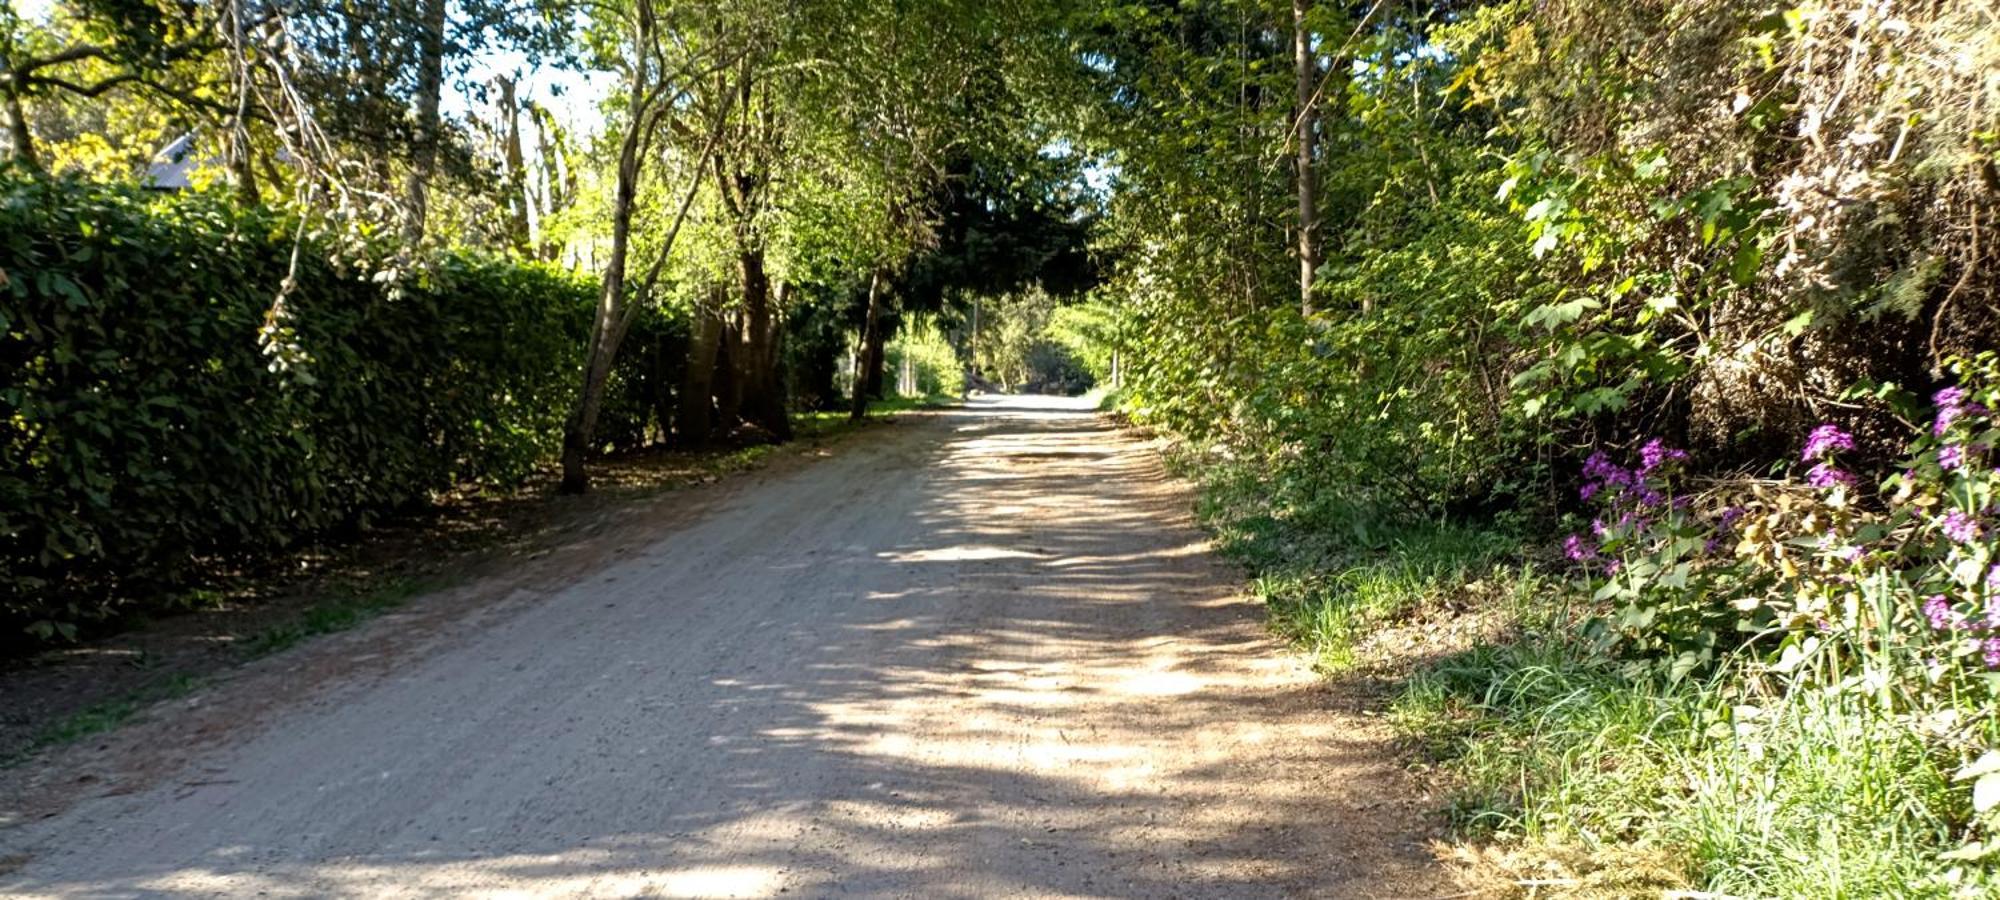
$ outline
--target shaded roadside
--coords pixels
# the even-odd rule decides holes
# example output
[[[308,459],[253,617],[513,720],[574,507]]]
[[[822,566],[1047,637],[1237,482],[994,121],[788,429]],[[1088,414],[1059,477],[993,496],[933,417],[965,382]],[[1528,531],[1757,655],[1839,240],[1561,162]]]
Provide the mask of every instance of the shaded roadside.
[[[855,426],[838,417],[801,420],[797,441],[784,445],[723,446],[700,452],[649,451],[600,461],[593,493],[581,496],[557,495],[554,472],[543,473],[517,489],[504,492],[462,491],[356,534],[328,539],[278,557],[212,566],[200,583],[183,589],[162,611],[123,618],[82,641],[0,661],[0,771],[19,765],[41,750],[103,734],[160,702],[179,699],[244,664],[398,608],[415,596],[459,585],[499,570],[541,559],[568,545],[657,515],[670,496],[676,505],[700,501],[683,490],[766,468],[782,471],[824,456],[861,431],[895,421],[885,415]]]

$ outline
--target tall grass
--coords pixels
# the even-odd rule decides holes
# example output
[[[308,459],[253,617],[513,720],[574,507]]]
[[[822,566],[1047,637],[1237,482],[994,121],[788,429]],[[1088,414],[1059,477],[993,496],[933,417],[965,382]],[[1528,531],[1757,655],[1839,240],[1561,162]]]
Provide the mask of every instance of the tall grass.
[[[1624,884],[1603,862],[1629,862],[1632,847],[1647,851],[1658,865],[1705,890],[1744,896],[1827,897],[1950,896],[1947,868],[1936,857],[1955,846],[1951,773],[1916,735],[1847,694],[1803,690],[1752,699],[1727,675],[1675,684],[1627,677],[1568,634],[1561,621],[1545,620],[1550,627],[1527,630],[1514,642],[1473,648],[1427,668],[1409,680],[1391,707],[1392,720],[1454,781],[1449,813],[1463,835],[1522,850],[1524,858],[1566,858],[1577,884],[1603,888]]]
[[[1461,586],[1502,558],[1510,544],[1490,531],[1445,525],[1358,528],[1357,511],[1337,504],[1295,507],[1273,504],[1254,473],[1247,468],[1209,469],[1210,482],[1200,509],[1204,521],[1218,534],[1222,551],[1251,570],[1253,591],[1267,606],[1276,629],[1305,648],[1325,672],[1345,671],[1360,662],[1359,643],[1370,633],[1444,591]]]
[[[1447,599],[1469,592],[1501,623],[1487,638],[1407,670],[1388,712],[1420,761],[1447,785],[1445,814],[1472,855],[1544,896],[1652,896],[1680,887],[1744,897],[1902,897],[1993,896],[1979,869],[1958,870],[1938,857],[1962,843],[1965,799],[1952,769],[1907,721],[1894,720],[1851,690],[1765,689],[1750,660],[1723,666],[1705,679],[1673,681],[1635,673],[1582,636],[1589,598],[1522,559],[1520,537],[1471,527],[1360,528],[1332,513],[1296,509],[1257,487],[1254,475],[1211,468],[1201,512],[1226,551],[1247,565],[1276,630],[1308,649],[1327,672],[1394,662],[1366,639],[1384,626],[1425,629]]]

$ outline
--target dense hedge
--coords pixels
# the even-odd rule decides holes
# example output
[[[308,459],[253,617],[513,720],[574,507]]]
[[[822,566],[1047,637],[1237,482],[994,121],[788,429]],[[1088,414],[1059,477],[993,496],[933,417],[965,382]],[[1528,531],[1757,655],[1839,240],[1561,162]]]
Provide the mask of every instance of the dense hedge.
[[[686,371],[690,327],[685,312],[654,307],[643,308],[625,337],[614,365],[595,434],[598,447],[618,454],[653,445],[667,438],[676,424],[675,417]]]
[[[298,221],[268,210],[242,210],[202,195],[158,197],[70,180],[0,175],[0,474],[0,630],[46,635],[112,613],[123,601],[171,582],[200,560],[275,548],[415,503],[458,481],[517,479],[556,444],[572,390],[591,297],[590,284],[555,271],[463,254],[446,255],[391,279],[370,273],[387,266],[343,263],[310,235],[298,249],[295,286],[284,298],[292,364],[278,365],[259,337],[293,258]]]

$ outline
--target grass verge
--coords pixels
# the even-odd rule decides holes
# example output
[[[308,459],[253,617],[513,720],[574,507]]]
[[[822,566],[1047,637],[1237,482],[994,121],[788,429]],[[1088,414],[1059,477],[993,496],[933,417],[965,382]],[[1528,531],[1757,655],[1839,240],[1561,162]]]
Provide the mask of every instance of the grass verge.
[[[402,605],[415,596],[446,586],[447,579],[397,577],[335,594],[313,605],[293,620],[267,628],[244,641],[242,645],[246,659],[255,659],[288,649],[312,637],[346,630],[391,609]]]
[[[1581,636],[1590,599],[1531,560],[1522,535],[1465,526],[1381,528],[1341,508],[1289,503],[1257,474],[1210,464],[1195,471],[1206,487],[1200,513],[1226,553],[1246,564],[1274,629],[1307,650],[1328,674],[1370,673],[1388,682],[1387,713],[1410,749],[1411,762],[1442,782],[1458,857],[1474,882],[1520,896],[1637,897],[1687,890],[1742,897],[1994,897],[1984,875],[1938,858],[1960,844],[1964,790],[1908,721],[1893,721],[1840,691],[1782,691],[1763,686],[1751,664],[1724,667],[1710,679],[1673,682],[1632,674]]]
[[[188,695],[206,683],[206,678],[183,673],[160,678],[141,688],[112,699],[101,701],[44,726],[24,745],[0,757],[0,768],[9,768],[24,762],[42,750],[74,742],[112,730],[151,705]]]

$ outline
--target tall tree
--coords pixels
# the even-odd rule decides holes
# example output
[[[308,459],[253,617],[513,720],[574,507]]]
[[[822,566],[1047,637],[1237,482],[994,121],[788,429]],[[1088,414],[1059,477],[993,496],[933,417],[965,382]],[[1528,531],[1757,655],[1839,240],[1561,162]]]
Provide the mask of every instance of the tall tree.
[[[618,11],[608,53],[623,73],[622,126],[617,146],[613,194],[606,215],[611,235],[578,394],[563,434],[561,491],[580,494],[589,488],[587,466],[608,380],[620,345],[643,304],[656,300],[654,293],[717,148],[723,125],[721,117],[696,124],[688,122],[685,100],[693,86],[733,67],[741,52],[718,41],[707,41],[685,21],[691,11],[656,0],[632,0]],[[650,247],[651,260],[630,279],[634,221],[644,188],[677,161],[682,184],[668,220]],[[699,135],[677,147],[668,142],[675,136]]]
[[[116,95],[127,94],[167,104],[189,114],[215,114],[227,108],[185,71],[186,64],[211,56],[221,47],[217,30],[222,20],[213,10],[187,5],[92,0],[55,5],[46,21],[31,21],[11,3],[0,7],[0,116],[4,116],[8,158],[36,168],[44,164],[32,123],[36,101],[81,101],[107,106]]]
[[[446,0],[420,0],[421,6],[417,21],[416,84],[414,110],[415,123],[409,173],[406,184],[403,234],[406,242],[415,243],[423,239],[427,226],[431,181],[437,169],[443,125],[440,110],[443,86],[446,49]]]
[[[729,223],[741,305],[741,327],[730,356],[741,411],[746,418],[780,441],[791,438],[789,414],[779,369],[780,324],[768,256],[768,235],[774,164],[786,151],[783,100],[775,94],[785,88],[775,82],[779,58],[768,31],[760,31],[737,68],[733,84],[717,79],[724,88],[713,99],[726,129],[714,166],[718,198]],[[760,17],[765,27],[784,24]]]

